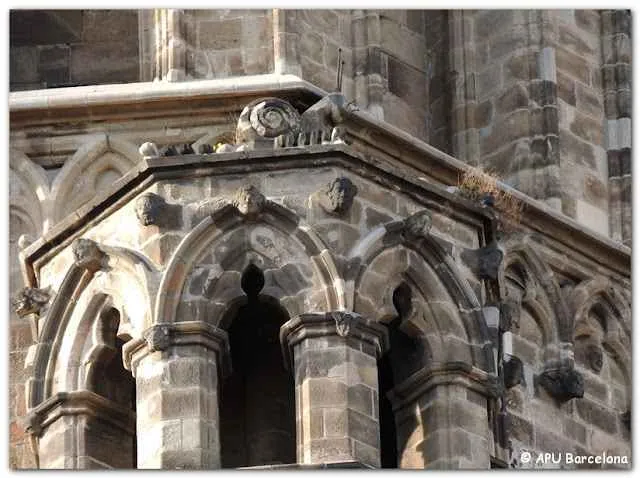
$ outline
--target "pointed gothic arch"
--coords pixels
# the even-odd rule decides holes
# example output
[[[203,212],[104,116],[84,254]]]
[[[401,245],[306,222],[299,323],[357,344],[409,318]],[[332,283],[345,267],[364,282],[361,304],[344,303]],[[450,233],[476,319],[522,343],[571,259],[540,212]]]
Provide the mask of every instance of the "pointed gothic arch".
[[[64,165],[54,180],[51,187],[52,220],[57,222],[90,200],[97,187],[96,182],[101,174],[107,174],[105,181],[114,181],[126,173],[138,163],[140,156],[135,145],[127,141],[105,135],[80,147]]]
[[[273,279],[265,287],[265,293],[279,299],[291,317],[307,311],[308,307],[317,307],[319,311],[344,310],[344,294],[341,281],[330,253],[319,237],[292,212],[277,204],[267,200],[261,213],[249,218],[232,205],[224,206],[205,218],[183,238],[170,259],[161,281],[154,312],[154,320],[159,323],[179,321],[178,306],[192,292],[185,289],[192,281],[193,274],[205,274],[206,281],[197,298],[221,307],[215,315],[222,318],[227,307],[243,295],[240,285],[241,272],[252,258],[273,268],[273,275],[303,278],[279,282]],[[260,227],[271,232],[277,240],[265,239],[264,247],[271,251],[260,250],[246,237]],[[225,246],[225,239],[236,233],[245,237],[231,247]],[[206,321],[204,315],[210,316],[211,310],[201,311],[198,319]],[[216,259],[207,265],[209,258],[212,252]],[[198,270],[199,264],[203,264],[203,270]]]

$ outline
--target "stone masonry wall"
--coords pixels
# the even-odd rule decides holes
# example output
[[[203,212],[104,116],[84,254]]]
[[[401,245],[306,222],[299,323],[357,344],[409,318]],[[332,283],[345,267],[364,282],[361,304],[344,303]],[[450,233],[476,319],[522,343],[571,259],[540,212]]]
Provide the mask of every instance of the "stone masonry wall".
[[[474,60],[465,62],[466,81],[474,85],[464,84],[465,93],[474,90],[460,111],[456,110],[454,120],[462,115],[473,120],[465,123],[466,129],[455,128],[455,134],[463,134],[455,154],[473,163],[475,157],[484,169],[493,171],[506,182],[534,198],[541,200],[601,234],[609,235],[609,215],[608,169],[605,151],[605,117],[602,67],[605,52],[601,47],[601,12],[592,10],[516,10],[482,11],[465,15],[465,28],[473,29],[473,51],[466,54]],[[624,52],[621,57],[623,64],[629,59]],[[477,153],[474,145],[477,137]]]
[[[82,10],[46,11],[14,10],[10,13],[10,91],[94,84],[126,83],[139,81],[138,26],[138,13],[134,10]]]

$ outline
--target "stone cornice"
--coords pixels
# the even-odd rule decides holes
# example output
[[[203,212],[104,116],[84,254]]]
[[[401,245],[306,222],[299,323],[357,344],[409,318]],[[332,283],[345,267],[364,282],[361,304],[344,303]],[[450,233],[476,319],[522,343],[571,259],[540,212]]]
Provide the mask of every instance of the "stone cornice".
[[[60,392],[52,396],[30,411],[25,419],[25,429],[39,437],[43,430],[62,416],[75,415],[85,415],[98,418],[131,434],[135,434],[136,421],[134,412],[111,401],[89,390],[81,390],[69,392]]]
[[[497,397],[500,392],[498,377],[465,362],[449,362],[445,363],[435,363],[416,372],[403,382],[392,389],[389,396],[395,410],[413,402],[416,398],[437,386],[442,385],[458,384],[489,397]]]
[[[230,349],[227,331],[203,322],[189,321],[187,322],[165,323],[153,325],[143,333],[143,338],[134,339],[126,343],[123,348],[123,358],[124,366],[135,374],[136,366],[138,362],[151,353],[164,351],[171,347],[195,345],[200,345],[216,352],[218,363],[218,374],[222,379],[231,373]]]
[[[128,119],[191,114],[204,114],[214,111],[234,110],[255,98],[266,96],[279,96],[300,101],[308,106],[324,95],[324,91],[293,75],[266,74],[253,76],[244,76],[222,79],[179,82],[152,82],[86,86],[13,92],[9,96],[10,121],[12,126],[83,121]],[[233,99],[235,104],[230,105],[228,99]]]
[[[365,318],[353,312],[345,311],[311,314],[302,314],[283,324],[280,330],[280,340],[286,366],[291,366],[293,362],[293,351],[296,345],[306,339],[320,337],[335,336],[349,338],[353,338],[372,345],[378,358],[389,349],[389,340],[387,328],[382,324]]]

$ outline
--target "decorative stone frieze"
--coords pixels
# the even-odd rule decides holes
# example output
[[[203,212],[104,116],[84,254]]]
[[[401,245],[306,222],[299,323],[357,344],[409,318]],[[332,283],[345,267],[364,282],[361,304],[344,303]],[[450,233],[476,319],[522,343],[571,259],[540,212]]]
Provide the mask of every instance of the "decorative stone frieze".
[[[100,248],[96,242],[92,240],[84,238],[80,238],[75,240],[72,245],[72,250],[76,266],[95,272],[106,267],[107,256]]]
[[[358,189],[349,178],[342,176],[336,178],[325,186],[325,187],[316,193],[319,198],[319,203],[323,210],[330,214],[341,215],[348,211],[351,207],[354,199],[358,192]]]

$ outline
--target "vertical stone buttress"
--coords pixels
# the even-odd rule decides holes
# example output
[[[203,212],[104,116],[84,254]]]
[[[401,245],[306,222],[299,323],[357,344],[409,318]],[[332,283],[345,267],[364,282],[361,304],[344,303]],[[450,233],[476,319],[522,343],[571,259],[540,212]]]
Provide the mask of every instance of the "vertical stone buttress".
[[[296,26],[296,20],[297,10],[273,9],[272,18],[273,23],[274,59],[274,73],[279,74],[290,74],[302,77],[299,55],[299,36]]]
[[[154,325],[144,333],[144,339],[130,342],[124,347],[125,361],[129,363],[136,379],[138,460],[138,469],[215,469],[221,467],[219,424],[219,381],[229,372],[229,345],[227,335],[225,331],[201,322],[181,322],[174,324],[164,324]]]
[[[381,38],[380,15],[374,11],[362,10],[354,10],[352,16],[353,69],[354,77],[354,96],[357,103],[377,119],[384,120],[383,99],[384,91],[388,89],[387,80],[382,73],[387,71],[386,63],[386,56],[381,53]]]
[[[186,51],[184,11],[176,9],[154,9],[152,10],[140,10],[139,16],[140,60],[140,77],[142,81],[166,80],[172,82],[185,80],[186,76]]]
[[[380,467],[380,447],[378,405],[378,383],[377,360],[388,347],[388,337],[386,327],[350,312],[335,312],[323,314],[303,314],[285,323],[281,328],[280,337],[286,361],[294,370],[296,395],[297,461],[302,464],[352,463],[367,467]]]
[[[609,205],[609,221],[611,237],[630,246],[631,240],[631,83],[631,15],[629,10],[603,10],[601,14],[602,36],[602,74],[605,112],[606,118],[606,151],[608,163]]]

